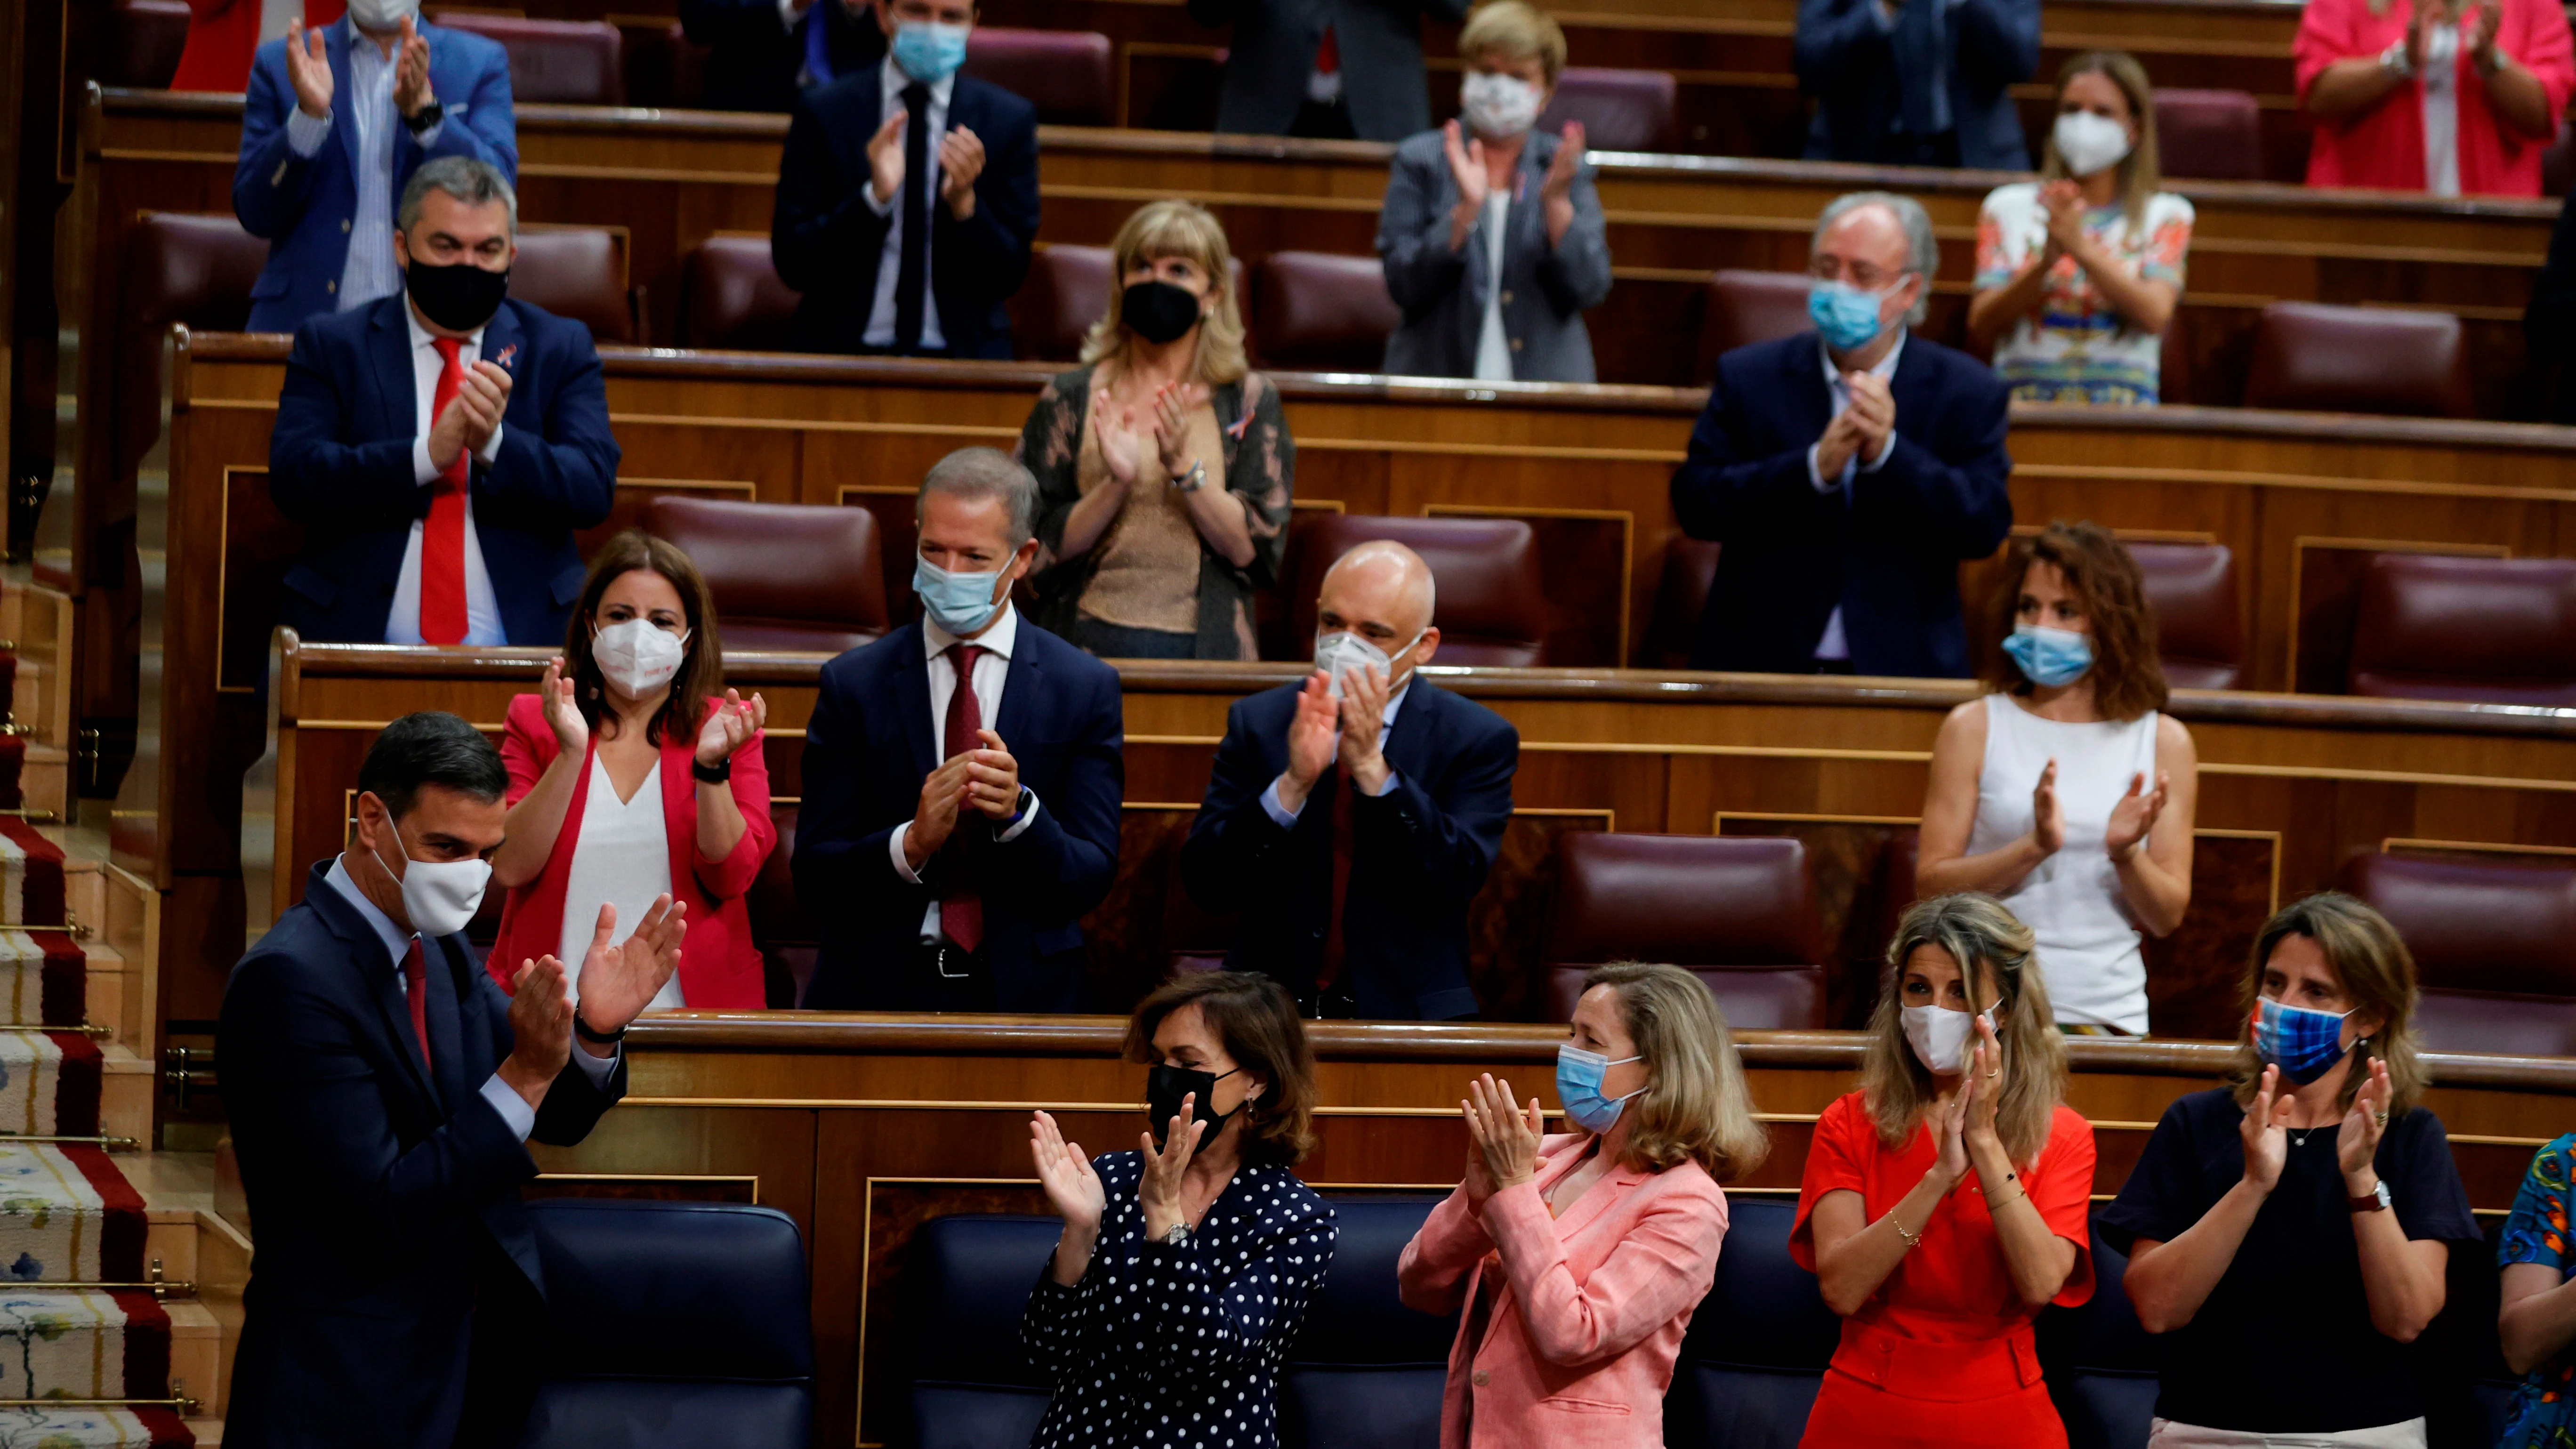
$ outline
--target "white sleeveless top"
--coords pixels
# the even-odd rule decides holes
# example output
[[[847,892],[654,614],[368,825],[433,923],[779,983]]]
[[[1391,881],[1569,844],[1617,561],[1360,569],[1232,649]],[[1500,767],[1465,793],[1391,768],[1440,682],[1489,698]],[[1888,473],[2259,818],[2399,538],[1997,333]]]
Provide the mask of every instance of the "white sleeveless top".
[[[2157,712],[2126,722],[2064,723],[2032,715],[2009,695],[1986,695],[1987,733],[1968,855],[1982,854],[2005,846],[2034,829],[2033,792],[2049,759],[2058,762],[2056,787],[2065,826],[2065,844],[2000,900],[2035,934],[2037,955],[2057,1022],[2104,1024],[2141,1036],[2148,1030],[2148,1006],[2139,934],[2103,842],[2109,816],[2138,773],[2154,784]]]
[[[566,965],[569,994],[577,1002],[580,989],[578,976],[595,930],[600,904],[612,903],[618,912],[611,945],[627,939],[658,896],[672,889],[668,840],[658,759],[631,799],[621,803],[603,762],[594,750],[580,827],[568,874],[558,959]],[[685,1005],[677,972],[648,1005],[652,1008],[678,1008]]]

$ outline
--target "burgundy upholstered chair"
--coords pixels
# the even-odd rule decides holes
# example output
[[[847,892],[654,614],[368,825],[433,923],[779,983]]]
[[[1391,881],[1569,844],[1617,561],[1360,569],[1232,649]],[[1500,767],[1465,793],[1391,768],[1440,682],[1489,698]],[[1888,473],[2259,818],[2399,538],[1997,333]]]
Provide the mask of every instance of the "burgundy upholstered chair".
[[[2355,857],[2338,883],[2389,918],[2415,958],[2421,995],[2414,1025],[2433,1050],[2552,1057],[2576,1056],[2576,865],[2381,854]]]
[[[2125,545],[2141,569],[2147,602],[2156,619],[2160,657],[2168,683],[2177,688],[2221,690],[2239,688],[2244,668],[2244,635],[2236,572],[2231,550],[2219,544],[2133,542]]]
[[[1803,1029],[1824,1025],[1825,949],[1804,844],[1790,837],[1677,836],[1586,831],[1563,834],[1557,842],[1558,886],[1543,947],[1544,999],[1552,1021],[1569,1018],[1586,971],[1599,964],[1630,959],[1684,966],[1706,982],[1733,1029]]]
[[[1553,98],[1536,123],[1536,129],[1559,135],[1568,121],[1580,121],[1585,125],[1587,149],[1605,151],[1669,152],[1678,148],[1677,79],[1667,71],[1571,67],[1562,70]]]
[[[1108,126],[1115,122],[1114,48],[1109,37],[1101,33],[978,26],[970,34],[964,72],[1029,100],[1041,125]]]
[[[1719,543],[1676,534],[1668,543],[1641,660],[1642,667],[1669,670],[1686,670],[1705,610],[1721,548]]]
[[[2254,408],[2460,418],[2474,415],[2462,324],[2457,316],[2446,313],[2277,301],[2266,306],[2258,319],[2244,402]]]
[[[595,227],[522,228],[511,275],[511,295],[554,314],[582,322],[589,328],[596,344],[632,343],[638,340],[635,310],[625,277],[623,252],[614,233]]]
[[[1694,384],[1703,386],[1715,379],[1717,358],[1735,348],[1794,335],[1812,328],[1807,309],[1809,278],[1804,272],[1775,272],[1728,269],[1714,274],[1707,291]]]
[[[799,297],[777,277],[767,237],[713,236],[699,243],[683,260],[677,342],[683,347],[762,351],[789,350]]]
[[[1111,283],[1111,248],[1051,243],[1036,251],[1023,287],[1008,302],[1016,359],[1070,363],[1079,356],[1085,335],[1108,311]],[[1240,258],[1229,259],[1239,314],[1249,320],[1252,314],[1248,276]]]
[[[2364,575],[2349,664],[2348,691],[2357,695],[2551,707],[2576,706],[2576,560],[2491,558],[2388,553],[2374,557]]]
[[[2263,162],[2259,108],[2255,95],[2237,90],[2159,89],[2153,92],[2159,165],[2166,176],[2201,179],[2261,181]]]
[[[530,20],[521,17],[445,10],[436,17],[439,25],[483,36],[503,46],[508,55],[512,97],[514,104],[548,103],[597,106],[624,105],[622,36],[614,25],[601,21]]]
[[[1378,258],[1297,251],[1271,252],[1258,263],[1250,340],[1265,367],[1294,371],[1381,372],[1388,339],[1403,320],[1387,289],[1382,262]]]
[[[176,72],[185,44],[191,14],[185,0],[114,0],[109,41],[101,50],[98,80],[103,85],[150,89],[166,88]]]
[[[729,649],[840,652],[879,638],[890,627],[874,515],[865,509],[822,505],[775,504],[661,495],[646,504],[644,530],[683,549],[705,577],[715,599],[724,643]]]
[[[1325,574],[1341,555],[1362,542],[1384,539],[1402,543],[1419,553],[1431,571],[1438,591],[1434,622],[1443,633],[1435,664],[1522,667],[1546,664],[1549,612],[1533,529],[1523,520],[1455,517],[1398,517],[1320,513],[1298,518],[1288,566],[1295,602],[1292,657],[1301,657],[1315,630],[1318,595]]]
[[[233,216],[142,212],[129,233],[121,286],[117,290],[117,328],[112,369],[114,394],[110,408],[119,476],[129,475],[160,434],[162,340],[173,323],[204,331],[240,331],[248,321],[251,290],[267,260],[267,244],[247,233]]]
[[[794,886],[792,865],[799,808],[795,802],[774,802],[770,808],[777,841],[744,898],[752,935],[765,960],[766,1004],[773,1009],[794,1007],[811,977],[820,946],[820,923],[800,904]]]

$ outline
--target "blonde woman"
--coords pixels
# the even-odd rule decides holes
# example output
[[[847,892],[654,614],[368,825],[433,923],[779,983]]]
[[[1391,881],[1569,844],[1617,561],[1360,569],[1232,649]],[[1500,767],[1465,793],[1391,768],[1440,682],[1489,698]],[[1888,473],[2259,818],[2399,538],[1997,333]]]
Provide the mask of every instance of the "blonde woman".
[[[2056,123],[2043,145],[2039,181],[2007,184],[1989,193],[1981,208],[1970,329],[1976,347],[1993,347],[1993,367],[2018,400],[2153,406],[2161,397],[2161,337],[2179,303],[2195,213],[2188,199],[2160,189],[2151,86],[2140,64],[2125,53],[2095,51],[2072,58],[2058,75]]]
[[[2241,998],[2249,1012],[2229,1086],[2186,1095],[2167,1108],[2117,1199],[2099,1217],[2105,1241],[2131,1253],[2122,1284],[2144,1329],[2165,1337],[2151,1449],[2331,1442],[2340,1449],[2420,1449],[2427,1443],[2423,1401],[2406,1347],[2444,1307],[2450,1244],[2482,1242],[2440,1121],[2419,1104],[2426,1082],[2410,1023],[2417,992],[2411,955],[2385,918],[2353,897],[2326,892],[2280,910],[2257,936]]]
[[[2066,1433],[2041,1380],[2030,1323],[2048,1304],[2079,1305],[2093,1293],[2087,1214],[2096,1154],[2089,1123],[2062,1103],[2066,1064],[2029,930],[1989,896],[1952,894],[1917,903],[1904,914],[1888,953],[1889,970],[1871,1025],[1860,1091],[1841,1096],[1820,1115],[1806,1164],[1790,1253],[1817,1275],[1825,1302],[1845,1319],[1840,1340],[1806,1427],[1803,1446],[2065,1445]]]
[[[1016,456],[1038,481],[1036,609],[1040,625],[1100,657],[1256,659],[1252,599],[1277,579],[1293,492],[1294,448],[1273,385],[1248,367],[1226,236],[1214,215],[1189,201],[1163,201],[1144,206],[1123,225],[1111,246],[1118,289],[1085,341],[1081,367],[1050,380],[1025,425]]]
[[[1719,1183],[1751,1172],[1768,1151],[1726,1026],[1705,985],[1678,966],[1617,963],[1590,972],[1557,1063],[1557,1093],[1574,1132],[1543,1138],[1539,1102],[1516,1103],[1510,1085],[1481,1076],[1461,1104],[1471,1139],[1461,1186],[1431,1214],[1398,1263],[1400,1297],[1409,1307],[1441,1315],[1467,1307],[1449,1364],[1441,1443],[1490,1449],[1548,1449],[1573,1442],[1595,1449],[1661,1446],[1664,1398],[1690,1315],[1711,1287],[1728,1211]]]

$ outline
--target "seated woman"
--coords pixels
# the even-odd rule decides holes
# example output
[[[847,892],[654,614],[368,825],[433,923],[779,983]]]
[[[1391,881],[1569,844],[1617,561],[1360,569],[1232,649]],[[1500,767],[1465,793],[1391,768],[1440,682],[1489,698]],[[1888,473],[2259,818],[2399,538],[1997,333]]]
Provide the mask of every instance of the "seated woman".
[[[2576,1439],[2576,1355],[2568,1351],[2576,1341],[2576,1288],[2568,1270],[2576,1265],[2576,1247],[2571,1247],[2568,1207],[2571,1163],[2576,1163],[2576,1133],[2558,1137],[2540,1149],[2528,1169],[2502,1233],[2498,1255],[2501,1274],[2500,1344],[2505,1362],[2523,1378],[2497,1449],[2552,1449]]]
[[[1490,1074],[1470,1083],[1463,1109],[1471,1138],[1461,1186],[1430,1215],[1398,1262],[1401,1301],[1422,1312],[1448,1314],[1468,1305],[1450,1361],[1441,1443],[1486,1444],[1661,1446],[1664,1398],[1689,1319],[1711,1285],[1728,1218],[1720,1184],[1756,1168],[1767,1151],[1725,1023],[1704,984],[1678,966],[1619,963],[1589,972],[1558,1059],[1556,1089],[1573,1132],[1544,1138],[1540,1103],[1519,1104]]]
[[[2116,1200],[2096,1217],[2105,1241],[2130,1253],[2123,1286],[2143,1328],[2165,1336],[2152,1449],[2331,1441],[2340,1449],[2423,1449],[2425,1407],[2406,1348],[2443,1308],[2450,1244],[2482,1242],[2440,1121],[2419,1103],[2425,1082],[2409,1020],[2416,993],[2414,963],[2392,926],[2353,897],[2326,892],[2282,909],[2258,932],[2242,994],[2250,1010],[2229,1086],[2183,1096],[2165,1111]]]
[[[1992,694],[1952,710],[1936,739],[1920,834],[1916,889],[1923,896],[1975,890],[1996,896],[2032,930],[2057,1020],[2070,1030],[2143,1036],[2150,1025],[2139,928],[2164,936],[2180,923],[2189,904],[2197,776],[2194,742],[2184,725],[2160,712],[2167,696],[2140,574],[2125,548],[2097,525],[2054,523],[2038,535],[2014,541],[1992,609],[1991,636],[2003,646],[1987,668]]]
[[[1032,1121],[1032,1150],[1038,1176],[1065,1228],[1025,1310],[1021,1334],[1031,1360],[1055,1390],[1031,1449],[1081,1449],[1150,1444],[1175,1449],[1277,1449],[1276,1378],[1332,1261],[1337,1235],[1333,1210],[1289,1170],[1313,1146],[1314,1060],[1291,997],[1266,975],[1217,972],[1178,977],[1149,995],[1131,1018],[1125,1041],[1127,1059],[1147,1066],[1149,1128],[1137,1150],[1088,1159],[1043,1110]]]
[[[1904,914],[1888,952],[1889,969],[1869,1030],[1860,1090],[1838,1098],[1820,1115],[1805,1167],[1790,1253],[1817,1275],[1825,1303],[1845,1319],[1840,1340],[1807,1424],[1802,1446],[2065,1445],[2066,1433],[2041,1379],[2030,1322],[2046,1305],[2081,1305],[2093,1292],[2087,1217],[2096,1154],[2090,1124],[2062,1103],[2066,1064],[2028,930],[1988,896],[1954,895],[1918,902]]]
[[[1554,20],[1522,0],[1494,0],[1471,13],[1460,35],[1462,122],[1405,139],[1395,150],[1376,243],[1389,291],[1405,318],[1388,343],[1384,369],[1392,374],[1504,381],[1593,383],[1597,373],[1582,313],[1604,301],[1612,281],[1605,230],[1580,123],[1568,123],[1560,137],[1533,130],[1564,68],[1568,44]]]
[[[506,839],[492,859],[493,879],[508,891],[490,967],[507,988],[500,964],[545,954],[580,961],[597,929],[617,942],[633,931],[656,896],[666,892],[688,907],[680,964],[652,1007],[759,1008],[765,1004],[763,959],[751,936],[744,898],[776,840],[762,750],[766,700],[722,689],[723,663],[714,607],[707,586],[687,555],[663,540],[630,530],[611,539],[593,561],[561,656],[550,662],[538,694],[516,696],[507,709],[501,754],[511,779]]]
[[[2540,196],[2543,152],[2556,137],[2576,73],[2568,22],[2558,0],[2314,0],[2304,7],[2294,47],[2295,82],[2303,107],[2319,121],[2310,144],[2307,185],[2318,187],[2367,187],[2428,192],[2436,196],[2485,195]]]
[[[1295,453],[1273,384],[1248,368],[1226,237],[1214,215],[1185,200],[1146,205],[1129,218],[1112,242],[1114,273],[1123,286],[1084,342],[1081,367],[1051,379],[1025,423],[1015,456],[1038,483],[1036,619],[1060,637],[1102,657],[1256,659],[1253,596],[1277,581],[1293,488]]]
[[[2188,199],[2161,190],[2151,89],[2143,68],[2124,52],[2089,52],[2070,60],[2058,75],[2056,127],[2043,143],[2039,181],[2007,184],[1987,194],[1981,209],[1969,327],[1976,347],[1992,347],[1994,371],[2021,401],[2151,405],[2160,401],[2162,336],[2178,305],[2195,213]]]

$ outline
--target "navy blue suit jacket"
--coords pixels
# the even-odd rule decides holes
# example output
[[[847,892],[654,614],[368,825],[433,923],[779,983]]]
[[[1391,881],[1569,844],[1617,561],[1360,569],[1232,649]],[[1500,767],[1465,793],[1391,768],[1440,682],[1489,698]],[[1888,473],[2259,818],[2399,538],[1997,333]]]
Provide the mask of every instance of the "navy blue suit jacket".
[[[887,48],[882,31],[861,0],[817,0],[794,27],[783,22],[776,0],[679,0],[678,14],[688,40],[711,49],[705,63],[704,106],[714,110],[785,112],[791,110],[800,89],[798,79],[806,61],[807,31],[818,24],[824,28],[828,57],[836,79],[879,64]]]
[[[881,66],[871,66],[799,97],[785,143],[773,217],[772,258],[782,282],[801,293],[794,334],[801,350],[847,353],[862,350],[893,210],[880,217],[867,203],[867,144],[881,123]],[[949,356],[1008,360],[1013,350],[1005,303],[1026,277],[1039,216],[1036,116],[1030,103],[1007,90],[962,74],[955,78],[946,123],[973,131],[985,146],[986,161],[974,185],[975,212],[961,223],[933,196],[930,242],[931,289]]]
[[[253,289],[248,331],[293,332],[308,318],[334,313],[358,195],[355,168],[357,140],[349,62],[352,26],[345,20],[325,28],[327,54],[334,81],[331,131],[313,158],[297,157],[288,142],[286,125],[298,102],[286,68],[282,37],[264,41],[255,52],[244,101],[243,134],[232,191],[235,214],[247,232],[271,242],[268,260]],[[495,165],[516,184],[515,126],[506,51],[487,38],[416,20],[417,32],[429,40],[431,89],[445,110],[433,145],[423,149],[393,117],[393,174],[389,205],[396,206],[412,173],[427,160],[446,155],[472,156]]]
[[[982,897],[985,944],[999,1011],[1072,1012],[1081,1007],[1086,960],[1077,919],[1102,901],[1113,879],[1119,848],[1123,772],[1121,687],[1115,671],[1021,617],[995,730],[1017,760],[1021,782],[1040,801],[1036,820],[1010,843],[988,839],[969,866],[943,851],[924,864],[921,885],[903,880],[891,863],[890,836],[917,813],[923,779],[937,766],[922,625],[916,621],[825,665],[802,756],[803,792],[792,864],[797,893],[824,922],[822,947],[802,1005],[810,1009],[903,1009],[925,1005],[928,982],[919,965],[919,927],[946,869],[971,868]],[[961,815],[959,832],[991,828],[987,817]]]
[[[405,298],[397,294],[358,310],[316,318],[300,329],[291,353],[271,438],[269,488],[279,511],[308,527],[303,555],[287,575],[281,620],[309,641],[382,643],[410,525],[429,510],[433,490],[416,484],[411,453],[419,422]],[[494,464],[472,463],[470,495],[475,527],[510,645],[560,646],[586,573],[571,534],[607,518],[621,453],[610,430],[600,364],[587,328],[517,300],[505,300],[485,330],[480,355],[506,367],[514,378]]]
[[[1915,335],[1907,337],[1890,387],[1896,406],[1895,442],[1878,472],[1856,472],[1851,486],[1820,493],[1809,479],[1807,452],[1829,423],[1832,405],[1815,332],[1727,352],[1670,491],[1675,511],[1688,535],[1724,544],[1691,661],[1695,669],[1807,673],[1830,616],[1840,606],[1854,669],[1864,675],[1965,677],[1971,672],[1957,586],[1958,564],[1992,554],[2011,528],[2006,388],[1983,363]]]
[[[533,1158],[479,1090],[513,1048],[507,1002],[462,934],[437,939],[430,955],[424,1006],[434,1070],[424,1069],[404,996],[377,931],[326,879],[328,863],[314,867],[302,902],[286,912],[234,968],[224,997],[217,1048],[231,1130],[250,1210],[260,1233],[226,1416],[228,1436],[253,1447],[346,1445],[359,1424],[370,1443],[447,1449],[461,1408],[478,1280],[515,1269],[540,1296],[545,1288],[535,1239],[517,1188],[538,1173]],[[543,1098],[532,1137],[556,1146],[579,1143],[626,1088],[623,1062],[600,1090],[570,1061]]]
[[[1865,163],[1912,163],[1917,157],[1895,152],[1891,129],[1903,112],[1902,71],[1946,63],[1948,107],[1961,168],[2023,171],[2033,165],[2009,87],[2032,77],[2039,61],[2041,0],[1924,0],[1903,6],[1895,29],[1882,30],[1874,12],[1880,0],[1799,0],[1793,62],[1803,90],[1818,100],[1805,153],[1810,158]],[[1938,39],[1926,23],[1938,15]]]
[[[1500,716],[1415,674],[1383,750],[1399,782],[1383,796],[1352,795],[1352,859],[1344,915],[1345,980],[1362,1018],[1444,1020],[1480,1010],[1469,984],[1468,908],[1486,881],[1511,812],[1518,732]],[[1337,773],[1327,771],[1298,815],[1294,831],[1281,830],[1260,799],[1286,767],[1288,728],[1303,681],[1257,694],[1233,705],[1209,786],[1181,856],[1184,885],[1203,909],[1241,915],[1229,968],[1265,972],[1301,994],[1313,987],[1329,927],[1334,812],[1343,806]]]

